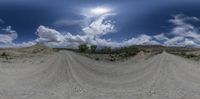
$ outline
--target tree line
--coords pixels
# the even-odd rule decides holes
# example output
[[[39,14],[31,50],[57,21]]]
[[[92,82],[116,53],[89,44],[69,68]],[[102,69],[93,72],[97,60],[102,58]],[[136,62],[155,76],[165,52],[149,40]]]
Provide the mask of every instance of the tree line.
[[[118,54],[123,56],[126,57],[135,55],[140,51],[137,47],[133,46],[124,47],[112,49],[111,47],[102,47],[98,49],[97,50],[97,46],[95,45],[88,46],[87,44],[80,44],[78,48],[79,52],[84,53],[91,53],[106,54]]]

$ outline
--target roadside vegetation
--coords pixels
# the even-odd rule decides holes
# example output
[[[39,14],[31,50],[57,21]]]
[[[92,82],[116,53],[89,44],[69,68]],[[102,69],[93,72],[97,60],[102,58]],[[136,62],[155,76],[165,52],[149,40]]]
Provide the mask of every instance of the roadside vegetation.
[[[82,55],[91,58],[91,59],[100,60],[116,61],[126,59],[130,57],[134,56],[141,51],[145,53],[150,53],[150,56],[157,55],[157,54],[161,54],[163,51],[186,58],[200,61],[200,54],[189,53],[195,51],[200,51],[200,49],[196,48],[178,47],[167,47],[156,45],[136,45],[124,47],[118,48],[105,47],[101,47],[99,48],[95,45],[88,46],[87,44],[82,44],[80,45],[78,50],[75,50],[81,54]]]
[[[10,58],[10,54],[9,56],[6,52],[4,52],[0,54],[0,58],[3,58],[7,60]]]
[[[77,50],[81,53],[80,54],[96,60],[102,60],[115,61],[128,58],[132,56],[134,56],[138,53],[141,51],[136,47],[134,46],[124,47],[112,49],[111,47],[105,47],[97,48],[97,46],[95,45],[91,45],[89,46],[85,44],[81,44],[80,46],[79,44],[79,49]]]
[[[167,50],[167,52],[172,54],[176,55],[189,59],[193,60],[198,61],[200,60],[200,53],[195,53],[196,51],[200,51],[200,49],[194,48],[175,48],[173,49]]]
[[[192,53],[182,52],[178,52],[180,53],[175,53],[175,55],[178,55],[185,58],[191,59],[197,61],[199,61],[200,59],[200,55]]]

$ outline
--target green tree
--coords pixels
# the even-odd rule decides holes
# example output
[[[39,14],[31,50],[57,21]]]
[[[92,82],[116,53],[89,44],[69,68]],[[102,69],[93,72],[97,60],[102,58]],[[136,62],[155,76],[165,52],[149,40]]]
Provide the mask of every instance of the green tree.
[[[90,49],[92,53],[96,52],[97,45],[96,47],[96,45],[92,45],[91,44]]]
[[[111,47],[105,47],[101,49],[101,52],[104,54],[111,54],[112,50]]]
[[[87,44],[83,44],[79,45],[79,51],[82,52],[87,52],[89,47],[88,48]]]

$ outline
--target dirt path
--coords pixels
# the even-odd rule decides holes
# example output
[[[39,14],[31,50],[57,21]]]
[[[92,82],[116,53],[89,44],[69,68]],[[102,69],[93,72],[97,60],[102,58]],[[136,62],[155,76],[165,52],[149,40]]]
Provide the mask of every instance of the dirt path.
[[[0,99],[200,99],[200,64],[184,59],[180,57],[169,54],[165,52],[147,59],[137,59],[133,58],[125,62],[119,63],[110,63],[94,61],[74,53],[72,52],[64,51],[55,54],[33,59],[33,62],[15,63],[0,63]]]

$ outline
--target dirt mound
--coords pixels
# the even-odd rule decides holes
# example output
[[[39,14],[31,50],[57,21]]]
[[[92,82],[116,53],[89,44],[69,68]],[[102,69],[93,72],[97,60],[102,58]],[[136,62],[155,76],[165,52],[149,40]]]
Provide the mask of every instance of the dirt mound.
[[[54,50],[53,49],[48,47],[41,44],[37,44],[35,45],[30,47],[19,49],[18,50],[18,51],[32,54],[37,54],[38,53],[42,54],[46,54],[54,52]]]
[[[30,47],[22,48],[17,48],[13,49],[15,48],[10,49],[12,48],[4,49],[0,49],[0,61],[3,62],[9,62],[7,63],[21,61],[23,57],[24,58],[27,60],[31,60],[32,58],[30,57],[40,57],[55,53],[56,51],[54,49],[44,46],[40,44],[36,44],[36,45]]]

